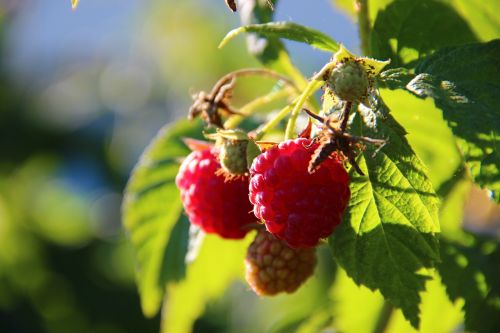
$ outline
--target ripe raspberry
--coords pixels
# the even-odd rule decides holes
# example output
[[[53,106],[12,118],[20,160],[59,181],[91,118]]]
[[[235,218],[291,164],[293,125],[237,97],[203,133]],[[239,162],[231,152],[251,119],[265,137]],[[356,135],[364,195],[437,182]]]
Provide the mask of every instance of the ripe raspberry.
[[[311,276],[314,270],[316,263],[315,248],[301,249],[293,249],[287,246],[285,242],[277,239],[265,230],[260,230],[254,241],[250,244],[245,261],[246,271],[246,279],[254,291],[259,295],[274,295],[281,292],[292,293],[305,281]]]
[[[370,83],[367,73],[363,66],[357,62],[353,61],[349,61],[344,63],[340,62],[336,66],[331,73],[328,83],[333,91],[340,99],[352,102],[361,100],[367,95]]]
[[[349,185],[349,177],[343,166],[334,155],[324,160],[312,174],[308,172],[308,164],[318,144],[312,144],[310,139],[301,138],[283,142],[260,155],[254,160],[250,172],[251,176],[250,185],[250,200],[254,205],[254,215],[265,222],[267,230],[279,238],[286,241],[290,247],[309,247],[316,246],[321,238],[328,237],[339,223],[350,197]]]
[[[216,171],[221,167],[217,159],[218,151],[214,147],[193,152],[183,161],[176,179],[176,183],[181,193],[182,202],[191,222],[207,233],[215,233],[224,238],[237,239],[243,238],[249,230],[247,225],[255,222],[255,218],[251,212],[252,207],[248,199],[248,176],[240,177],[226,182],[224,175],[217,175]]]

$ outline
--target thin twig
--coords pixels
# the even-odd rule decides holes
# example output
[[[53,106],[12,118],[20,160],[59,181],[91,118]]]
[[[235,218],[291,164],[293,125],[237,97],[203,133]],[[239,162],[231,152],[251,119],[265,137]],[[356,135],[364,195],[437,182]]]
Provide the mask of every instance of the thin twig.
[[[342,122],[340,128],[340,130],[342,133],[346,131],[347,125],[348,120],[352,106],[353,103],[349,101],[348,100],[345,104],[342,116]]]

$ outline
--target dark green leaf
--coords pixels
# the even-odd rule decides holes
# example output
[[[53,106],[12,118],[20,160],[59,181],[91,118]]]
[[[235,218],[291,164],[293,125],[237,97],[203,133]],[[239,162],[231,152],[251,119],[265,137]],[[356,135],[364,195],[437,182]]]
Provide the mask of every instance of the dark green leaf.
[[[371,36],[371,56],[380,59],[390,58],[392,67],[404,66],[442,47],[463,44],[478,41],[465,20],[448,4],[434,0],[422,0],[418,1],[402,0],[396,0],[378,13]]]
[[[195,125],[186,121],[180,121],[174,125],[164,127],[143,153],[131,176],[126,188],[122,210],[124,226],[130,238],[135,251],[137,279],[143,311],[148,317],[156,314],[160,306],[164,293],[166,283],[171,280],[176,280],[184,276],[184,258],[187,245],[186,220],[180,217],[182,212],[182,205],[175,181],[179,166],[178,160],[190,152],[180,139],[184,137],[198,137],[201,132],[201,124]]]
[[[182,214],[171,231],[168,243],[165,252],[162,265],[160,281],[178,281],[184,278],[186,273],[186,256],[188,252],[189,234],[190,222],[185,214]]]
[[[256,33],[262,36],[273,38],[280,38],[287,39],[308,44],[315,48],[329,52],[337,52],[340,45],[328,36],[319,31],[306,27],[290,22],[270,22],[272,23],[250,25],[244,26],[233,30],[228,33],[218,47],[222,47],[235,37],[245,32]]]
[[[377,152],[375,147],[368,145],[357,160],[360,167],[366,176],[361,176],[351,169],[351,199],[342,223],[331,238],[330,243],[334,254],[347,273],[356,283],[364,285],[373,290],[377,289],[397,307],[401,308],[405,316],[415,328],[419,326],[419,314],[420,292],[425,289],[425,282],[428,277],[424,269],[432,267],[439,258],[438,245],[435,235],[439,230],[438,219],[438,201],[426,173],[426,169],[410,147],[404,136],[404,131],[386,110],[377,114],[365,109],[371,117],[375,117],[376,127],[370,127],[362,122],[357,115],[350,131],[359,135],[388,140],[387,144],[382,150]]]
[[[482,332],[500,332],[500,243],[496,240],[488,240],[470,236],[472,240],[470,244],[441,240],[441,254],[442,262],[438,267],[439,272],[446,287],[449,296],[454,302],[461,297],[465,300],[464,308],[465,314],[465,327],[467,331]]]
[[[444,49],[423,60],[416,68],[417,76],[407,85],[407,89],[421,97],[429,96],[434,98],[436,105],[443,110],[443,116],[452,130],[460,147],[475,182],[486,188],[492,190],[493,196],[498,203],[500,197],[500,154],[499,150],[500,106],[500,40],[495,40],[488,43],[479,43],[458,47]]]
[[[413,74],[411,74],[409,70],[405,68],[394,68],[382,72],[377,78],[377,86],[381,88],[387,88],[392,90],[397,89],[402,89],[416,76]]]

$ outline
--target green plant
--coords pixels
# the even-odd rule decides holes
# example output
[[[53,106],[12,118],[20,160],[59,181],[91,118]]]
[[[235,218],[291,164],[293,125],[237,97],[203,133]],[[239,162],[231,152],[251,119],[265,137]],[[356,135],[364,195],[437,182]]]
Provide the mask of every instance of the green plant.
[[[217,128],[233,129],[239,126],[250,131],[248,161],[260,153],[255,143],[264,149],[269,138],[291,139],[297,136],[297,120],[305,106],[317,126],[306,135],[318,138],[327,159],[330,152],[342,154],[349,172],[351,198],[342,222],[328,239],[338,269],[336,278],[330,280],[330,295],[311,305],[292,321],[297,329],[314,332],[330,326],[346,331],[371,330],[376,332],[410,330],[410,326],[398,319],[401,313],[414,329],[442,331],[451,330],[464,321],[465,330],[484,332],[500,331],[500,295],[500,249],[498,240],[465,231],[460,224],[468,187],[472,182],[488,190],[493,201],[500,202],[500,161],[498,137],[500,113],[500,40],[494,39],[500,31],[500,23],[494,19],[499,3],[477,1],[451,1],[359,0],[354,13],[358,17],[362,52],[371,58],[354,56],[336,41],[318,31],[289,22],[272,22],[273,11],[266,1],[247,1],[253,8],[252,22],[228,33],[220,47],[242,33],[258,34],[267,44],[255,55],[268,70],[256,69],[231,73],[223,77],[209,94],[198,94],[190,116],[201,115],[212,132]],[[146,150],[130,178],[123,205],[124,223],[136,252],[137,278],[144,313],[148,316],[156,315],[165,296],[164,331],[188,331],[209,300],[220,295],[242,272],[242,262],[248,241],[230,242],[207,236],[200,249],[199,233],[190,233],[174,181],[179,165],[178,160],[190,152],[182,143],[182,137],[202,137],[202,123],[181,121],[165,127]],[[288,39],[306,43],[319,50],[335,54],[331,61],[308,80],[293,65],[280,39]],[[241,73],[263,74],[281,80],[270,93],[237,110],[231,108],[231,92]],[[266,117],[257,112],[264,105],[282,97],[289,98],[281,110]],[[443,286],[452,302],[462,299],[464,318],[452,316],[458,305],[440,297]],[[324,91],[320,107],[314,95],[321,87]],[[366,320],[350,320],[357,309]],[[452,320],[432,323],[433,318],[447,318],[448,311]],[[338,4],[345,7],[349,1],[338,0]],[[423,118],[416,122],[413,116],[418,113]],[[209,270],[216,262],[218,270]]]

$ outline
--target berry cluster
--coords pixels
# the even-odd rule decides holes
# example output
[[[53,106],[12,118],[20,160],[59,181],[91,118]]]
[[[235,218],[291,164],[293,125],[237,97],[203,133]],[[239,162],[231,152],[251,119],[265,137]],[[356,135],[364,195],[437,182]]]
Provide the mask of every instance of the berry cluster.
[[[363,176],[363,172],[356,162],[356,156],[365,143],[381,147],[387,142],[379,139],[355,136],[348,132],[349,113],[361,102],[370,104],[368,98],[373,92],[374,76],[388,63],[366,58],[357,58],[341,47],[329,64],[316,74],[292,107],[286,134],[290,138],[299,110],[313,93],[315,82],[321,79],[324,83],[325,93],[338,103],[340,112],[326,112],[324,117],[305,109],[309,116],[321,124],[320,131],[312,132],[312,121],[297,139],[284,141],[278,144],[261,143],[242,130],[234,130],[234,122],[245,117],[249,109],[244,112],[235,110],[231,105],[232,93],[237,76],[261,75],[280,80],[296,93],[299,89],[293,82],[278,73],[262,69],[249,69],[232,72],[224,76],[217,82],[209,93],[201,92],[194,96],[194,103],[189,112],[189,118],[200,117],[208,128],[216,128],[216,133],[206,134],[207,138],[215,140],[215,145],[194,152],[185,159],[177,177],[177,184],[180,190],[185,209],[192,223],[208,233],[214,233],[224,238],[242,238],[252,229],[258,229],[256,238],[249,247],[245,261],[247,282],[258,295],[273,295],[280,292],[293,292],[312,274],[316,263],[315,248],[321,240],[330,236],[341,220],[350,198],[349,177],[343,162],[349,162],[357,173]],[[279,118],[259,128],[261,135],[280,122]],[[235,116],[223,122],[223,115]]]
[[[300,138],[286,141],[274,146],[255,158],[248,172],[243,175],[240,171],[236,177],[228,177],[224,164],[228,159],[233,161],[246,160],[246,152],[242,149],[227,150],[227,142],[194,151],[183,161],[176,179],[181,195],[185,210],[191,222],[207,233],[214,233],[224,238],[233,239],[243,238],[254,227],[259,230],[254,241],[249,247],[245,261],[247,282],[258,295],[273,295],[280,292],[294,292],[312,273],[316,264],[315,247],[322,238],[328,237],[339,223],[350,196],[348,174],[335,154],[329,156],[312,172],[308,171],[308,166],[319,144],[311,139]],[[263,228],[259,221],[264,223],[267,230]]]

